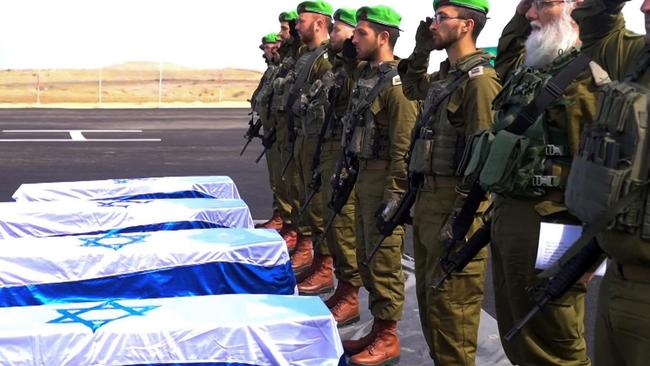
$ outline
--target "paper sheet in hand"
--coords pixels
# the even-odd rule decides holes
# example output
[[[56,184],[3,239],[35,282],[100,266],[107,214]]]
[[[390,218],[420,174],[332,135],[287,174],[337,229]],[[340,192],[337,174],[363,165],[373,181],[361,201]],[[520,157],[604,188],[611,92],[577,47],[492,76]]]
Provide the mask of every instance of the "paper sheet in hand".
[[[547,223],[541,222],[536,264],[535,265],[537,269],[543,270],[547,269],[561,257],[571,246],[575,242],[579,239],[583,231],[582,226]],[[598,276],[603,276],[606,268],[606,260],[599,267],[595,273]]]
[[[231,178],[226,176],[182,176],[178,177],[160,177],[125,179],[116,179],[87,181],[22,184],[12,197],[16,201],[55,201],[72,199],[95,200],[157,199],[168,198],[211,198],[236,199],[240,198],[237,188]]]

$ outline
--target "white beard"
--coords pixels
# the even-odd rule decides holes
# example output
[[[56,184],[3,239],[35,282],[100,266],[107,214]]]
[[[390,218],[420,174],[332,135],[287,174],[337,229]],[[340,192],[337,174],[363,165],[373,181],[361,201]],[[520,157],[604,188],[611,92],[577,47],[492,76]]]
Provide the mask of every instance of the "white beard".
[[[575,24],[570,15],[572,8],[568,7],[562,12],[562,16],[554,22],[543,27],[536,21],[532,21],[533,30],[526,41],[525,45],[527,54],[526,55],[525,64],[530,67],[541,68],[549,64],[560,55],[564,52],[577,45],[579,41],[579,35],[574,26]]]

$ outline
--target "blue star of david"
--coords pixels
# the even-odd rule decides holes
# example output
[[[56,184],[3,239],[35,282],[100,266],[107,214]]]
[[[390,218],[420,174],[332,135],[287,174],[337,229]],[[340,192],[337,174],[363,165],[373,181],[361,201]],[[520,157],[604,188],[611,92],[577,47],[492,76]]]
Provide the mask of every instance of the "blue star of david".
[[[133,200],[129,201],[97,201],[99,207],[116,207],[127,208],[132,205],[137,204],[146,204],[151,202],[154,200]]]
[[[147,234],[139,235],[134,235],[112,234],[108,234],[100,237],[88,238],[82,238],[78,239],[83,242],[82,247],[100,247],[110,249],[117,251],[121,249],[126,246],[138,243],[144,242],[145,239],[151,235]],[[102,241],[108,239],[112,239],[112,242],[108,243]],[[122,242],[115,242],[114,243],[115,239],[122,240]]]
[[[56,319],[48,321],[49,324],[81,324],[90,328],[93,333],[98,329],[107,323],[133,316],[144,316],[146,313],[159,307],[161,307],[152,305],[148,306],[130,307],[122,305],[113,300],[88,308],[56,309],[62,316]],[[102,319],[86,319],[81,316],[90,312],[101,311],[108,311],[120,310],[126,314],[114,318]]]

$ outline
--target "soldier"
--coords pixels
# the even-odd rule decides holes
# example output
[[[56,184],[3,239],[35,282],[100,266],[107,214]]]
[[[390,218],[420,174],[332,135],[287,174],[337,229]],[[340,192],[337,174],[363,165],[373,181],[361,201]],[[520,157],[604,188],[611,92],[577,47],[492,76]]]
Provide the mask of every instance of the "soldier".
[[[299,51],[299,55],[295,67],[284,86],[284,91],[287,113],[287,125],[289,136],[289,145],[284,149],[283,162],[287,168],[285,179],[290,182],[292,199],[298,204],[293,207],[294,221],[299,220],[299,236],[295,252],[291,256],[292,268],[300,283],[312,271],[313,247],[312,237],[321,235],[323,231],[323,221],[320,206],[322,201],[320,193],[315,196],[313,205],[309,205],[302,217],[298,217],[302,203],[305,200],[311,176],[313,159],[317,142],[318,130],[323,121],[303,125],[301,114],[303,96],[307,93],[314,82],[322,77],[331,67],[327,53],[327,46],[331,24],[332,6],[323,1],[304,1],[297,6],[298,17],[296,29],[303,45]],[[315,250],[318,260],[315,264],[318,268],[324,256],[330,256],[325,242]],[[324,290],[331,291],[332,284]]]
[[[598,241],[602,249],[612,258],[600,289],[595,335],[595,365],[646,365],[650,356],[650,317],[648,310],[650,303],[650,204],[647,191],[649,156],[648,137],[640,136],[618,144],[620,152],[639,151],[642,159],[622,155],[618,160],[629,158],[633,168],[624,185],[633,187],[640,184],[632,179],[645,180],[645,194],[636,195],[636,203],[642,206],[627,207],[627,214],[619,215],[613,230],[604,232]],[[647,131],[650,91],[650,0],[644,1],[640,10],[645,13],[646,36],[636,35],[625,29],[625,22],[621,11],[626,1],[620,0],[587,0],[572,14],[580,25],[580,37],[583,42],[583,50],[603,66],[612,78],[622,81],[603,88],[601,102],[602,108],[596,123],[613,123],[624,128],[610,135],[615,138],[628,137],[643,129],[643,112]],[[579,217],[589,224],[589,218],[579,214],[585,210],[594,211],[593,203],[600,201],[600,197],[618,196],[609,184],[595,190],[599,169],[581,170],[574,164],[571,177],[585,176],[584,182],[577,180],[577,190],[590,192],[587,202],[577,199],[576,195],[567,193],[567,201],[576,200],[575,204],[568,204],[569,208],[576,211]],[[583,147],[591,140],[589,134],[584,134],[582,143]],[[645,211],[644,216],[631,217],[630,213],[643,212],[644,205]],[[570,179],[567,191],[571,192],[571,185],[575,180]],[[610,159],[616,162],[615,169],[621,169],[617,159]],[[620,103],[621,98],[626,98],[628,103]]]
[[[262,122],[264,135],[269,135],[274,129],[270,119],[269,112],[270,96],[272,89],[272,84],[279,68],[279,58],[278,49],[280,45],[280,39],[277,33],[270,33],[262,38],[262,45],[259,47],[263,50],[265,60],[268,66],[260,81],[260,82],[251,99],[252,100],[253,112],[257,113]],[[273,195],[273,217],[266,223],[257,225],[257,227],[262,227],[280,230],[283,225],[283,221],[280,212],[289,210],[290,208],[287,202],[280,198],[278,191],[280,182],[278,173],[281,168],[279,165],[279,155],[276,149],[267,149],[266,158],[269,175],[270,184]],[[263,144],[269,144],[263,140]]]
[[[355,212],[356,220],[357,258],[362,281],[369,294],[369,306],[374,319],[371,332],[358,340],[343,341],[344,350],[351,355],[349,365],[391,365],[399,360],[400,344],[397,334],[397,321],[401,319],[404,301],[404,275],[402,270],[401,259],[404,248],[404,228],[400,227],[386,239],[374,259],[366,267],[360,262],[368,255],[372,247],[381,237],[376,225],[376,215],[382,204],[398,197],[403,193],[406,185],[406,167],[404,156],[407,150],[418,107],[417,103],[410,101],[404,96],[396,69],[398,61],[393,52],[400,30],[401,16],[394,10],[386,6],[361,7],[356,14],[357,26],[354,31],[352,44],[359,60],[366,61],[359,64],[353,75],[356,82],[346,117],[347,151],[358,159],[358,177],[355,188],[356,202]]]
[[[346,111],[352,86],[352,79],[348,77],[341,54],[345,40],[351,38],[356,22],[356,10],[341,8],[334,13],[334,24],[331,32],[328,52],[333,68],[321,78],[321,87],[310,90],[310,103],[306,110],[306,118],[320,119],[324,115],[326,126],[321,128],[318,145],[321,151],[319,160],[320,166],[313,167],[321,173],[322,212],[326,213],[330,210],[327,205],[332,194],[330,179],[335,173],[337,161],[341,154],[341,139],[343,132],[342,118]],[[318,265],[312,275],[299,284],[299,291],[304,294],[320,294],[333,285],[332,263],[338,283],[335,293],[325,302],[340,327],[359,321],[359,310],[358,291],[362,284],[356,262],[356,239],[354,233],[354,194],[352,194],[338,216],[333,218],[325,214],[323,218],[334,219],[333,228],[325,239],[331,256],[322,255],[314,260]]]
[[[437,265],[441,256],[448,255],[452,248],[441,241],[442,232],[453,208],[461,206],[456,189],[460,182],[455,174],[468,136],[492,127],[492,101],[501,88],[496,72],[489,62],[494,56],[476,48],[476,40],[486,22],[489,5],[487,0],[435,0],[433,6],[436,16],[421,22],[416,35],[416,45],[413,54],[398,65],[405,95],[411,100],[424,100],[424,109],[414,131],[409,167],[410,183],[418,190],[413,217],[416,282],[416,291],[422,328],[434,363],[444,365],[473,365],[475,360],[487,254],[487,247],[461,272],[452,276],[441,289],[433,290],[431,284],[440,271]],[[441,64],[438,72],[428,76],[429,53],[433,50],[446,50],[448,59]]]
[[[572,157],[576,153],[583,122],[593,120],[596,110],[596,89],[603,80],[604,70],[580,54],[576,48],[579,44],[577,24],[569,17],[576,4],[572,1],[522,0],[517,7],[515,15],[504,30],[499,42],[496,70],[504,81],[503,89],[493,102],[496,115],[494,128],[478,138],[491,144],[487,153],[482,149],[474,149],[471,159],[481,163],[468,166],[464,173],[469,176],[479,176],[480,185],[494,195],[491,230],[494,290],[498,324],[505,353],[513,364],[546,365],[589,365],[584,334],[584,302],[586,283],[578,283],[556,301],[552,302],[524,328],[519,336],[507,343],[503,338],[508,330],[535,305],[526,290],[537,283],[535,264],[541,221],[574,223],[578,220],[566,211],[563,193]]]
[[[291,181],[282,178],[282,157],[288,147],[288,132],[286,118],[286,98],[283,92],[289,72],[293,70],[298,55],[298,51],[302,44],[295,29],[298,13],[294,10],[287,12],[282,12],[279,16],[280,29],[279,36],[282,40],[282,44],[278,51],[281,61],[273,82],[271,95],[269,104],[270,108],[270,125],[275,128],[276,142],[271,146],[272,156],[281,157],[274,164],[274,175],[277,183],[276,190],[276,198],[282,203],[278,205],[282,222],[280,233],[287,244],[290,253],[294,252],[297,244],[298,236],[297,228],[292,218],[293,207],[299,206],[298,197],[291,196]],[[268,228],[274,221],[273,219],[262,225]]]

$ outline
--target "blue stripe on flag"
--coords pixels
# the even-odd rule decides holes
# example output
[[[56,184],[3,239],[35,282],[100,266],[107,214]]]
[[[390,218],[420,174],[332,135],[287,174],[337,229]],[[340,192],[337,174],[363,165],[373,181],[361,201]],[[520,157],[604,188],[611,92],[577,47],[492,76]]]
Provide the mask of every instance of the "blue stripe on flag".
[[[198,198],[215,199],[215,197],[205,193],[197,191],[187,190],[188,191],[167,192],[169,193],[163,192],[145,193],[127,196],[120,196],[108,198],[103,198],[105,197],[94,199],[103,201],[108,200],[138,200],[161,199],[169,199]]]
[[[227,294],[266,294],[289,295],[294,294],[296,282],[289,262],[275,267],[263,267],[249,264],[218,262],[212,263],[171,268],[167,269],[133,273],[102,278],[70,282],[41,284],[0,288],[0,307],[40,305],[44,304],[103,301],[107,299],[134,299]]]
[[[112,235],[120,233],[150,232],[155,231],[171,231],[197,229],[220,228],[228,228],[228,227],[210,222],[202,221],[177,221],[175,222],[168,222],[135,226],[105,230],[81,233],[53,235],[56,236],[70,236],[93,235],[105,234]]]

